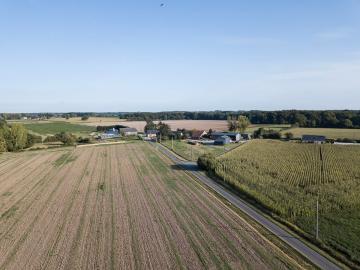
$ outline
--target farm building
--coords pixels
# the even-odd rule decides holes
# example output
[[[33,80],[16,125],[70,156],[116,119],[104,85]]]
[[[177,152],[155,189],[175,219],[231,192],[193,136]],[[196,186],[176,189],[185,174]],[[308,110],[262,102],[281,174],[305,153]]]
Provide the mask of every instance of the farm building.
[[[222,136],[218,137],[216,140],[215,138],[214,144],[217,145],[225,145],[230,143],[231,141],[230,137],[228,136]]]
[[[121,135],[126,136],[134,136],[134,135],[136,136],[138,132],[136,128],[120,128],[119,131]]]
[[[105,139],[114,138],[120,137],[119,131],[117,129],[113,128],[108,130],[107,130],[103,133],[100,135],[101,139]]]
[[[236,132],[213,132],[211,135],[211,139],[215,140],[215,141],[219,138],[225,136],[229,137],[232,140],[230,141],[236,142],[240,141],[241,137],[240,133]]]
[[[192,131],[191,139],[195,140],[199,140],[203,138],[203,136],[207,135],[207,132],[204,130],[196,130]]]
[[[146,133],[146,137],[150,139],[156,139],[157,137],[158,132],[159,134],[158,130],[147,130]]]
[[[252,136],[250,133],[242,133],[240,134],[242,139],[246,140],[250,140]]]
[[[326,138],[325,136],[315,135],[302,135],[302,142],[305,143],[312,143],[321,144],[326,142]]]

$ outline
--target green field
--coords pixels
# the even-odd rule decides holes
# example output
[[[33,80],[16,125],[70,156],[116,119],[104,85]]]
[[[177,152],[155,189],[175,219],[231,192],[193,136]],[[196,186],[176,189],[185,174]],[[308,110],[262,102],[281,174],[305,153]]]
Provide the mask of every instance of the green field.
[[[287,132],[289,132],[293,133],[295,138],[301,138],[301,136],[305,134],[310,135],[321,135],[325,136],[330,139],[338,139],[347,138],[351,139],[360,140],[360,129],[349,129],[329,128],[290,128],[292,129],[285,130],[281,132],[283,135]]]
[[[73,124],[65,122],[48,122],[44,123],[37,123],[25,124],[26,128],[38,134],[44,135],[55,134],[62,132],[70,132],[76,134],[81,134],[85,135],[90,133],[91,132],[95,131],[95,127],[92,127],[83,125]]]
[[[252,124],[254,125],[250,125],[246,130],[246,132],[252,133],[260,128],[262,128],[266,130],[270,130],[281,131],[285,130],[291,127],[291,125],[287,124]]]
[[[180,156],[188,160],[195,161],[202,155],[208,153],[212,153],[216,156],[223,154],[228,151],[240,145],[238,144],[230,144],[225,146],[205,145],[193,145],[189,144],[185,141],[174,140],[173,143],[173,149],[172,146],[172,141],[170,140],[166,140],[168,141],[164,141],[161,143],[170,149],[171,149]]]
[[[256,201],[271,212],[276,217],[295,225],[309,237],[314,239],[316,224],[316,200],[319,193],[320,215],[319,235],[322,243],[333,250],[340,251],[354,261],[360,263],[360,150],[360,146],[318,145],[266,140],[253,140],[230,152],[217,158],[215,173],[227,182]]]

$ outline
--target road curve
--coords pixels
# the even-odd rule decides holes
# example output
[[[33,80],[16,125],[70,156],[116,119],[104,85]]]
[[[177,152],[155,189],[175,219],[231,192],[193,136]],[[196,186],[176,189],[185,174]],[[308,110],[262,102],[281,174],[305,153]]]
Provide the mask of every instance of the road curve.
[[[151,144],[180,167],[196,177],[200,181],[216,192],[254,220],[260,224],[268,230],[301,254],[318,267],[322,269],[327,269],[331,270],[336,269],[342,269],[320,254],[286,231],[252,208],[249,203],[243,200],[229,191],[221,185],[217,183],[213,180],[200,172],[200,170],[195,162],[184,161],[180,159],[172,152],[160,144],[151,142]]]

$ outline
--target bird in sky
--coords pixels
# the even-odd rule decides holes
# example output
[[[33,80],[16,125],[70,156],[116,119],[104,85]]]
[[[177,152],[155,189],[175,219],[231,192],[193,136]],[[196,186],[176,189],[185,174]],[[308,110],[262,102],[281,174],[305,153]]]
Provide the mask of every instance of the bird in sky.
[[[161,2],[160,7],[164,7],[165,5],[166,4],[162,3]]]

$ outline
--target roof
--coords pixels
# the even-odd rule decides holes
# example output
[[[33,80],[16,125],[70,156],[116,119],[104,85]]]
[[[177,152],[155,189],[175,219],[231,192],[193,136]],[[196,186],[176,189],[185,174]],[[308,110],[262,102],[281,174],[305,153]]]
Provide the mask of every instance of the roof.
[[[147,129],[146,134],[157,134],[158,132],[158,130],[148,130]]]
[[[135,128],[120,128],[119,131],[122,132],[137,132],[137,129]]]
[[[226,140],[230,140],[230,137],[226,136],[222,136],[218,138],[217,137],[216,141],[220,141],[221,139],[221,141]]]
[[[240,136],[240,133],[238,132],[214,132],[212,133],[211,134],[211,135],[216,136],[237,136],[239,134]]]
[[[192,131],[192,137],[202,137],[200,136],[204,135],[204,132],[206,135],[206,131],[204,130],[196,130]]]
[[[326,137],[321,135],[302,135],[302,140],[307,141],[325,141],[326,139]]]
[[[119,133],[118,130],[114,129],[108,129],[110,130],[106,130],[105,133],[106,134],[118,134]]]

